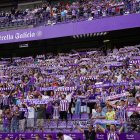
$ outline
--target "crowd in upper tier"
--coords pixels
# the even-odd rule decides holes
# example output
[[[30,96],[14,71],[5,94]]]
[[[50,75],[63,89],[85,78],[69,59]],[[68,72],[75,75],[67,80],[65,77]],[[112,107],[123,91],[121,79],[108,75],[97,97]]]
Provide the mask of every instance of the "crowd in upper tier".
[[[44,55],[39,55],[35,58],[31,57],[22,58],[18,57],[10,59],[2,59],[0,62],[0,132],[7,132],[42,131],[54,131],[56,132],[65,129],[65,131],[79,131],[74,127],[76,123],[85,129],[89,123],[94,125],[101,124],[105,129],[110,123],[114,123],[119,127],[121,123],[125,122],[124,132],[133,131],[140,132],[140,127],[138,122],[140,117],[139,111],[140,101],[140,52],[137,46],[131,46],[118,49],[116,47],[112,50],[107,50],[107,55],[104,54],[102,50],[91,51],[90,50],[72,53],[59,53],[57,56],[51,53]]]
[[[88,0],[80,0],[72,3],[68,2],[69,3],[61,3],[61,2],[54,4],[47,3],[43,3],[42,5],[35,8],[30,9],[18,9],[12,8],[11,11],[0,11],[0,27],[8,27],[28,25],[40,25],[44,24],[46,25],[50,25],[62,22],[66,22],[84,20],[92,20],[97,18],[114,16],[131,14],[134,13],[139,13],[140,11],[140,1],[138,0]]]

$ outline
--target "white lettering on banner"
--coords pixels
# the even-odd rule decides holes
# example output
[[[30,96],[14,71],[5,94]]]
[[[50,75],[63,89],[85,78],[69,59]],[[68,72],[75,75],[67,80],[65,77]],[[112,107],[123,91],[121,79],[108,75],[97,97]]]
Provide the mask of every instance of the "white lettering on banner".
[[[129,112],[133,111],[131,112],[136,111],[140,111],[140,107],[129,107],[128,106],[127,111],[131,111]]]
[[[96,136],[98,140],[104,140],[105,138],[106,137],[102,134],[97,134]]]
[[[35,33],[33,32],[34,33],[30,32],[26,32],[21,34],[20,33],[16,33],[15,35],[15,39],[22,39],[27,38],[31,38],[35,37]]]
[[[135,138],[133,134],[126,134],[126,140],[134,140]]]
[[[10,40],[14,39],[14,36],[9,34],[7,35],[0,35],[0,40]]]
[[[49,100],[43,99],[44,100],[40,99],[42,100],[36,99],[24,99],[24,103],[25,102],[32,104],[48,104]]]
[[[96,124],[120,124],[120,122],[116,120],[112,121],[114,120],[104,120],[106,119],[98,120],[98,119],[93,123]]]
[[[23,33],[17,32],[12,34],[2,35],[1,33],[0,37],[0,41],[8,40],[12,40],[17,39],[15,40],[21,39],[32,38],[39,37],[43,35],[43,32],[41,31],[34,32],[30,31],[28,32],[21,32]]]

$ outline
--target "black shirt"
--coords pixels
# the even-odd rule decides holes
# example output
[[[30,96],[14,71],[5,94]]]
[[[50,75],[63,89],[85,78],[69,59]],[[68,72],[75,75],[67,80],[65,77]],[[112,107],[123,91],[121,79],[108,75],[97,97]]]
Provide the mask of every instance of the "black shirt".
[[[24,115],[25,113],[25,111],[19,111],[19,120],[25,119]]]
[[[96,134],[96,132],[94,130],[90,132],[87,130],[84,131],[84,132],[86,139],[87,140],[95,140]]]

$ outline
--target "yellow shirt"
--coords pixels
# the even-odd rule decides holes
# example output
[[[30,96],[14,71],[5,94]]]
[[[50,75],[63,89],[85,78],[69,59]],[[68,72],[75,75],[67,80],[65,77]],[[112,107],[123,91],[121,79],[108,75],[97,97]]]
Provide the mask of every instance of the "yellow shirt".
[[[115,120],[115,111],[110,111],[112,112],[107,112],[106,115],[106,120]]]

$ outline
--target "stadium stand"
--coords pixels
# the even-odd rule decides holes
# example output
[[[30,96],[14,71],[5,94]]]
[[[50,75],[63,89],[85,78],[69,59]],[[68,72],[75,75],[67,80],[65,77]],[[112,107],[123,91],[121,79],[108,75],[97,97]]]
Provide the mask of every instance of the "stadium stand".
[[[93,124],[95,128],[100,124],[101,129],[108,128],[109,124],[115,124],[118,130],[123,124],[124,132],[140,132],[139,119],[139,107],[140,97],[139,93],[140,89],[139,87],[140,81],[140,70],[139,66],[140,62],[139,50],[135,45],[118,49],[113,49],[112,51],[108,51],[107,56],[101,51],[89,51],[73,53],[63,53],[56,55],[39,55],[35,58],[31,57],[20,58],[18,57],[12,58],[12,62],[7,59],[0,61],[0,74],[1,78],[0,85],[0,98],[1,108],[0,106],[1,119],[0,132],[11,132],[15,133],[20,132],[56,132],[79,133],[82,129],[87,129],[90,124]]]
[[[140,45],[135,45],[140,43],[140,27],[139,21],[140,13],[140,0],[68,0],[57,0],[53,1],[49,0],[2,0],[0,3],[0,140],[131,140],[139,140],[140,136]]]
[[[134,13],[139,13],[140,11],[140,4],[139,0],[130,0],[132,1],[126,0],[117,0],[107,1],[109,0],[103,1],[97,0],[93,1],[87,0],[84,1],[80,0],[82,1],[69,2],[65,2],[65,3],[61,2],[55,3],[50,3],[44,2],[35,7],[27,8],[13,8],[9,11],[1,10],[0,15],[0,27],[1,29],[6,28],[22,28],[34,26],[47,25],[52,25],[60,23],[75,22],[85,20],[93,20],[99,18],[122,15],[126,15]]]

